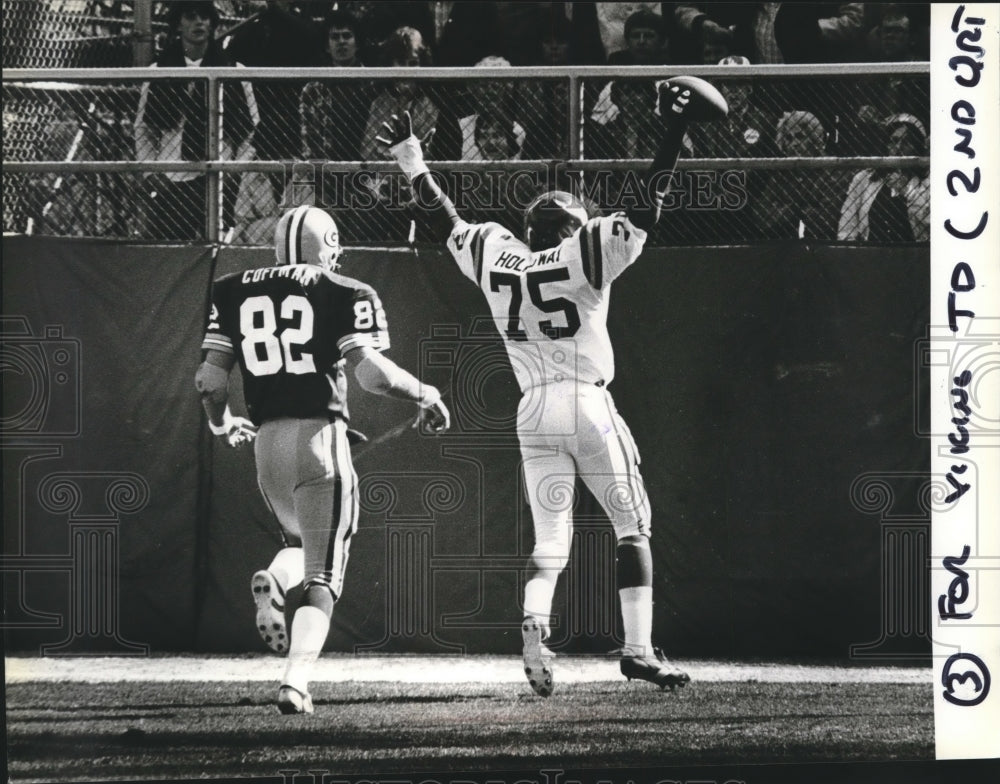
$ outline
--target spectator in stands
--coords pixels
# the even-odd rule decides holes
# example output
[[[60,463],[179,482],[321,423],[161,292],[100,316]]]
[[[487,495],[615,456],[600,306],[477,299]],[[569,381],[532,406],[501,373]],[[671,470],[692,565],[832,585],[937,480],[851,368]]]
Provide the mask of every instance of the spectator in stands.
[[[206,160],[209,154],[207,147],[207,100],[204,81],[179,83],[160,80],[142,85],[134,127],[137,161]],[[204,237],[206,209],[206,175],[196,172],[169,172],[148,174],[145,179],[148,197],[149,231],[154,239],[189,240]],[[152,67],[221,67],[235,65],[215,40],[214,32],[220,18],[211,0],[184,0],[171,4],[168,17],[169,30],[175,35]],[[253,89],[248,82],[225,85],[223,91],[223,132],[220,152],[223,158],[245,159],[251,156],[253,132],[259,118]],[[225,188],[223,221],[230,225],[235,189]]]
[[[419,2],[394,0],[378,3],[377,16],[383,29],[385,24],[392,23],[391,29],[406,26],[418,30],[428,51],[433,53],[434,65],[444,67],[471,67],[488,56],[502,56],[506,49],[507,40],[499,8],[501,3],[475,0],[459,2]],[[469,107],[470,99],[462,84],[455,81],[446,81],[427,88],[440,112],[432,153],[435,158],[454,160],[460,157],[460,140],[457,136],[457,124],[460,118],[473,112]]]
[[[332,214],[341,209],[338,220],[344,212],[356,218],[356,211],[342,209],[350,204],[351,196],[331,189],[324,192],[319,186],[323,166],[317,162],[299,162],[292,165],[282,199],[276,199],[270,187],[266,172],[248,172],[241,178],[236,205],[236,223],[232,238],[232,244],[268,245],[273,242],[275,228],[283,210],[290,204],[297,205],[303,204],[320,207]],[[342,239],[346,234],[344,227],[340,226]],[[330,188],[329,182],[324,182],[323,187]]]
[[[486,56],[503,54],[505,44],[498,3],[477,1],[449,2],[413,2],[409,0],[393,0],[375,3],[371,15],[372,33],[384,39],[401,27],[412,27],[420,32],[425,46],[434,53],[434,64],[443,67],[470,67]]]
[[[717,84],[729,107],[729,113],[725,119],[714,123],[693,123],[689,129],[694,157],[773,157],[777,155],[775,140],[776,118],[753,103],[753,85],[749,80],[739,81],[724,81],[720,79]],[[742,56],[731,56],[718,61],[719,66],[749,65],[749,60]]]
[[[879,41],[878,60],[884,62],[903,62],[929,59],[926,40],[928,36],[927,24],[918,24],[913,20],[928,10],[891,4],[884,8],[876,29]],[[926,127],[930,119],[929,84],[926,78],[898,75],[887,75],[882,78],[868,83],[873,90],[870,96],[872,106],[877,106],[882,118],[893,114],[908,113],[917,116]]]
[[[506,130],[511,142],[510,147],[512,158],[519,158],[525,143],[526,133],[524,128],[515,116],[515,103],[516,95],[513,82],[493,78],[472,80],[468,89],[469,96],[467,111],[455,121],[443,120],[436,138],[439,145],[437,154],[444,159],[475,161],[486,160],[476,141],[477,126],[480,115],[488,114],[496,118],[505,118]],[[506,59],[499,57],[487,57],[476,64],[476,68],[506,68],[511,66]]]
[[[502,47],[498,53],[515,66],[530,66],[539,64],[541,58],[539,50],[540,38],[547,35],[556,23],[560,25],[569,23],[563,3],[516,2],[497,2],[497,8]]]
[[[565,159],[569,157],[569,141],[567,129],[567,122],[569,115],[569,86],[565,79],[553,80],[525,80],[517,83],[518,104],[523,108],[523,121],[526,137],[523,157],[530,159]],[[530,64],[545,66],[560,66],[569,65],[572,42],[572,30],[570,21],[562,13],[542,16],[542,23],[536,31],[536,59]]]
[[[677,4],[672,18],[677,32],[672,43],[676,62],[697,63],[704,44],[714,41],[729,42],[731,53],[745,56],[754,64],[838,62],[861,60],[864,19],[864,3],[786,3],[721,3]],[[817,77],[809,80],[793,80],[782,85],[774,84],[766,97],[769,109],[775,113],[803,110],[814,115],[828,128],[840,127],[844,108],[858,104],[844,92],[847,82],[841,79]]]
[[[858,173],[851,182],[841,211],[838,232],[838,240],[855,240],[883,243],[925,241],[929,240],[929,209],[930,205],[929,174],[927,167],[902,169],[867,169]],[[890,157],[903,156],[924,156],[928,154],[926,126],[917,118],[907,114],[898,114],[887,119],[884,125],[889,137],[884,153]]]
[[[303,88],[299,104],[302,138],[302,154],[305,159],[341,161],[359,160],[364,122],[373,98],[369,83],[365,80],[355,79],[347,81],[327,82],[311,82]],[[335,67],[361,67],[362,63],[358,55],[359,31],[357,21],[345,11],[333,11],[325,20],[327,45],[325,65]]]
[[[280,215],[281,207],[273,192],[267,173],[252,171],[245,173],[240,177],[234,212],[235,216],[233,233],[230,239],[233,244],[242,245],[265,245],[273,241],[274,228]]]
[[[715,40],[710,39],[704,41],[702,45],[702,64],[707,65],[714,65],[731,56],[732,49],[730,42],[721,39]],[[744,59],[749,63],[748,59],[741,55],[735,55]]]
[[[658,147],[662,125],[648,109],[655,103],[655,80],[638,80],[615,80],[606,84],[594,103],[588,145],[588,157],[609,158],[650,158]],[[625,21],[624,32],[627,49],[611,53],[608,59],[608,65],[650,65],[666,63],[666,41],[661,16],[640,8]]]
[[[519,52],[518,59],[504,56],[515,66],[572,65],[573,23],[567,16],[562,3],[522,3],[516,5],[531,12],[518,21],[519,26],[525,29],[517,34],[523,38],[514,49]]]
[[[679,174],[684,193],[688,194],[687,209],[677,210],[664,230],[672,241],[740,243],[747,239],[745,226],[753,220],[749,216],[751,204],[759,197],[768,177],[762,170],[742,169],[737,162],[723,170],[706,170],[696,166]],[[714,123],[692,123],[688,129],[692,156],[698,158],[739,158],[772,157],[777,155],[775,136],[776,118],[753,102],[753,83],[749,80],[731,80],[721,77],[714,82],[728,103],[729,112],[726,118]],[[722,66],[749,65],[748,58],[741,56],[729,56],[717,63]]]
[[[783,156],[790,157],[816,157],[826,155],[827,134],[825,129],[817,118],[808,112],[798,111],[785,114],[781,119],[777,128],[777,144]]]
[[[236,28],[229,40],[227,50],[231,56],[247,66],[285,68],[313,67],[322,64],[322,44],[320,32],[309,17],[300,12],[296,4],[285,0],[268,0],[266,9],[245,24]],[[299,99],[304,86],[301,81],[256,81],[257,95],[260,107],[261,120],[255,140],[256,156],[264,160],[290,160],[298,157],[301,140],[299,117]],[[284,184],[284,176],[280,172],[269,176],[276,198],[280,199]]]
[[[748,221],[749,205],[759,197],[767,180],[767,174],[763,170],[743,169],[736,163],[724,170],[701,171],[698,167],[682,173],[683,190],[691,196],[690,206],[675,217],[674,239],[686,229],[692,241],[740,242],[746,239],[744,226]],[[714,123],[692,123],[688,130],[693,158],[749,158],[778,156],[775,138],[776,118],[753,102],[753,83],[749,80],[731,81],[721,78],[715,82],[728,104],[729,112],[726,118]],[[723,58],[718,64],[723,66],[749,65],[749,60],[741,55]],[[744,214],[734,217],[734,210]]]
[[[541,51],[540,64],[552,66],[565,66],[571,64],[572,22],[563,15],[554,15],[547,24],[542,25],[537,33]]]
[[[488,161],[501,161],[513,159],[519,157],[519,150],[516,139],[511,134],[507,117],[501,114],[480,113],[477,117],[476,127],[474,131],[474,143],[477,155],[477,160]]]
[[[475,222],[495,221],[505,225],[512,225],[509,221],[523,219],[524,210],[539,193],[532,178],[497,169],[487,172],[477,171],[466,177],[460,178],[455,183],[454,192]],[[475,130],[475,144],[481,161],[509,161],[518,155],[517,141],[511,134],[508,115],[483,112],[478,115]]]
[[[399,24],[380,24],[385,17],[381,10],[385,3],[368,0],[349,0],[345,2],[324,2],[324,21],[332,14],[345,14],[355,22],[356,49],[359,60],[367,66],[378,64],[379,48],[384,40]]]
[[[380,92],[370,106],[362,139],[360,153],[363,160],[384,158],[375,141],[383,123],[389,121],[392,115],[402,116],[404,111],[409,111],[412,119],[414,134],[425,141],[437,126],[439,109],[425,93],[418,82],[409,80],[396,80]],[[421,33],[413,27],[401,27],[395,31],[383,45],[381,55],[382,65],[390,67],[415,67],[431,65],[430,51],[425,47]]]
[[[667,41],[663,21],[660,15],[645,9],[639,9],[625,20],[623,28],[625,47],[610,53],[607,59],[607,65],[650,65],[667,63]]]
[[[243,23],[235,26],[226,45],[227,51],[243,63],[257,67],[308,67],[318,65],[324,44],[321,34],[309,15],[300,8],[301,4],[287,0],[267,0],[266,7]]]
[[[326,16],[324,23],[325,38],[326,44],[324,52],[329,58],[328,64],[338,67],[360,67],[364,65],[359,50],[360,32],[357,20],[345,11],[333,11]]]
[[[878,23],[868,34],[867,42],[870,59],[875,62],[905,62],[923,59],[917,53],[915,40],[911,31],[911,21],[904,6],[897,4],[886,4],[881,8]]]
[[[502,55],[505,49],[503,30],[498,8],[499,2],[439,2],[415,4],[407,2],[407,6],[420,5],[432,7],[432,26],[428,31],[431,35],[428,43],[436,58],[435,62],[442,67],[469,67],[488,56]]]
[[[352,161],[358,159],[363,121],[372,97],[367,84],[354,80],[349,82],[311,82],[302,89],[299,104],[303,159],[318,161]],[[275,198],[267,175],[251,171],[242,177],[236,205],[236,231],[232,241],[237,244],[263,245],[272,242],[275,227],[284,205],[306,203],[331,209],[325,197],[345,198],[346,177],[334,184],[334,175],[325,179],[322,191],[317,192],[316,178],[328,174],[319,163],[312,169],[302,167],[313,176],[307,184],[296,181],[295,169],[291,181],[286,182],[280,200]],[[334,10],[327,14],[323,24],[325,45],[322,65],[333,67],[359,67],[363,65],[359,56],[360,29],[357,20],[347,12]],[[337,220],[345,237],[352,232],[351,218],[338,215]]]
[[[745,56],[753,63],[763,64],[782,63],[783,59],[774,37],[774,21],[781,3],[708,3],[692,4],[678,3],[674,5],[672,22],[676,33],[672,45],[675,62],[693,64],[701,62],[703,50],[706,44],[717,43],[729,46],[731,53]]]
[[[374,139],[381,131],[383,123],[390,122],[393,115],[402,116],[406,110],[410,113],[414,133],[423,140],[425,149],[436,150],[440,110],[434,101],[427,95],[419,81],[401,79],[387,83],[371,103],[362,139],[360,153],[362,161],[387,158]],[[406,180],[395,173],[364,173],[363,181],[372,209],[365,211],[363,225],[359,219],[357,239],[367,241],[403,241],[408,238],[411,226],[411,215],[403,209],[413,200]],[[385,67],[412,68],[431,65],[431,56],[419,31],[411,27],[400,27],[383,44],[380,51],[380,63]]]
[[[665,31],[660,15],[663,4],[658,2],[600,2],[596,3],[572,3],[572,16],[574,40],[572,59],[577,64],[606,64],[613,53],[628,49],[627,33],[625,29],[627,20],[640,11],[656,15],[661,19],[658,29]]]
[[[672,43],[676,62],[698,63],[705,42],[723,42],[731,45],[731,53],[746,56],[755,64],[778,64],[788,62],[838,62],[857,59],[864,20],[864,3],[831,4],[827,3],[711,3],[689,4],[679,3],[674,5],[672,22],[678,34]]]
[[[785,63],[822,63],[855,62],[864,60],[864,3],[802,3],[786,2],[781,4],[774,26],[775,39]]]
[[[767,182],[759,198],[755,200],[756,223],[764,239],[795,238],[829,240],[836,239],[839,209],[846,191],[846,178],[841,171],[826,169],[802,168],[782,169],[769,172]],[[785,114],[778,123],[776,142],[781,155],[785,157],[822,157],[826,155],[827,133],[815,115],[804,111],[793,111]]]
[[[781,4],[774,26],[775,38],[785,63],[792,64],[855,62],[864,59],[864,3],[785,3]],[[832,77],[820,77],[807,80],[792,80],[783,91],[785,101],[781,109],[798,109],[812,112],[826,128],[839,128],[841,132],[833,136],[829,150],[830,154],[847,154],[850,142],[849,132],[845,134],[846,116],[857,103],[854,86],[858,83]]]
[[[873,156],[881,153],[881,135],[885,118],[897,114],[912,114],[926,127],[930,118],[929,85],[926,77],[901,74],[885,74],[876,79],[867,79],[853,87],[850,105],[857,108],[845,116],[842,126],[843,143],[840,152],[847,155]],[[902,62],[920,59],[918,46],[911,33],[910,11],[902,5],[888,4],[882,8],[876,25],[869,36],[869,49],[871,60],[879,62]]]

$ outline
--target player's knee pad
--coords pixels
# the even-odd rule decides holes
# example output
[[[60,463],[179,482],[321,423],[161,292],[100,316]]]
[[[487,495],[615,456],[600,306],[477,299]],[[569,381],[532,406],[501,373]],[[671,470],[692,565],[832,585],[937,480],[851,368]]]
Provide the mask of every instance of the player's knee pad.
[[[325,579],[316,577],[308,580],[304,583],[304,590],[302,604],[318,608],[329,616],[332,615],[333,608],[337,598],[333,591],[332,586]]]
[[[653,566],[648,537],[639,535],[633,535],[619,540],[616,550],[617,567],[616,572],[617,588],[647,587],[652,585],[653,577]]]

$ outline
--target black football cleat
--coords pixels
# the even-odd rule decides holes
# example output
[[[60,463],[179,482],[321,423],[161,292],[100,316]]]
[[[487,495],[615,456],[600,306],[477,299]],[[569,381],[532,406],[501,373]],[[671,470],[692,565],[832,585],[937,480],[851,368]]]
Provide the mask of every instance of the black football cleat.
[[[281,713],[286,715],[303,714],[311,714],[315,711],[310,694],[299,690],[289,685],[285,684],[279,688],[277,701],[277,705]]]
[[[647,681],[659,686],[663,690],[674,691],[675,688],[684,686],[691,681],[688,674],[678,669],[669,663],[660,649],[654,647],[654,656],[637,656],[623,655],[620,661],[620,671],[630,682],[633,678]]]

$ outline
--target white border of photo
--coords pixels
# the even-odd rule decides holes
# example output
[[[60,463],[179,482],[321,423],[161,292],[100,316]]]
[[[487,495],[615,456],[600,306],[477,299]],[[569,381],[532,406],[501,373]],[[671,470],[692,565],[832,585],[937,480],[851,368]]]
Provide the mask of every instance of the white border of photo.
[[[929,366],[931,389],[931,466],[932,490],[931,599],[936,757],[940,759],[1000,757],[1000,502],[1000,241],[1000,4],[936,4],[931,6],[931,253],[930,326],[923,363]]]

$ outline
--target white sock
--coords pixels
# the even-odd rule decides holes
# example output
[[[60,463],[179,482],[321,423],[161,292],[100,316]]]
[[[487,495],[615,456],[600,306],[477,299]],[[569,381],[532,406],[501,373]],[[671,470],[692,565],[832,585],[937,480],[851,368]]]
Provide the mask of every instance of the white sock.
[[[653,649],[651,638],[652,628],[652,586],[638,586],[620,589],[619,594],[625,637],[625,648],[627,652],[636,655],[652,655]]]
[[[288,653],[283,683],[291,686],[303,692],[307,692],[312,666],[318,658],[326,641],[330,623],[330,617],[318,608],[306,605],[298,608],[293,617],[290,648]]]
[[[549,636],[551,620],[551,607],[555,588],[555,584],[549,580],[542,577],[534,577],[529,579],[525,587],[524,610],[525,615],[534,617],[542,627],[543,633],[543,639]]]
[[[304,578],[304,550],[300,547],[287,547],[278,551],[272,560],[268,570],[285,592],[301,584]]]

